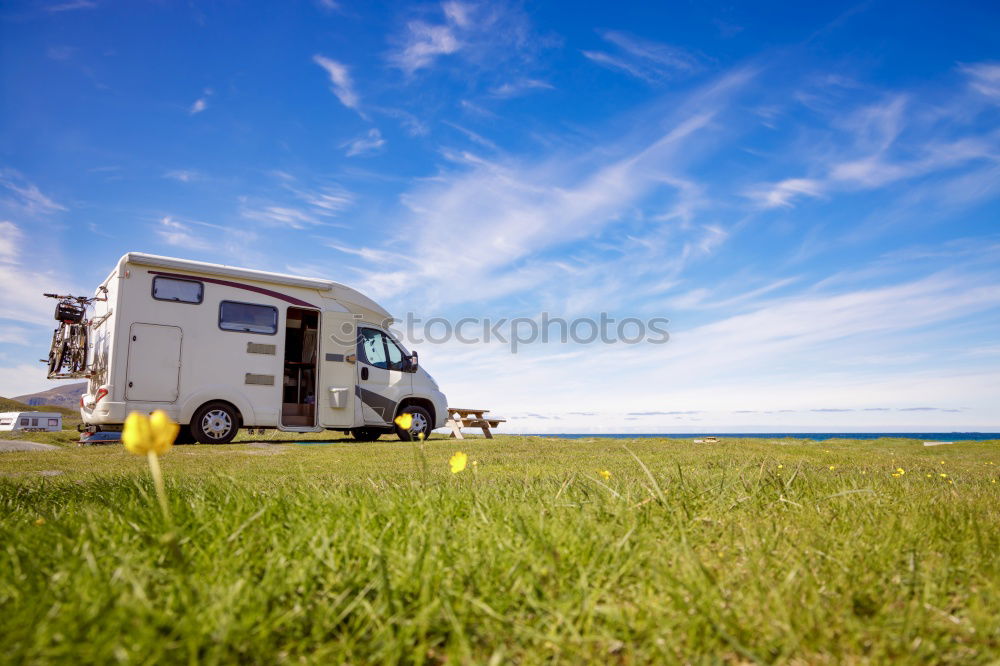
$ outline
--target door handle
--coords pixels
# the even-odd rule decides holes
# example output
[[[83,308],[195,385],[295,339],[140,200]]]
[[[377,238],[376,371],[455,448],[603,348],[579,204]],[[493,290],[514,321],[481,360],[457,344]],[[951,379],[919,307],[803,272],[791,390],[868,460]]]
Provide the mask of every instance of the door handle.
[[[363,366],[361,369],[361,379],[364,380],[368,380],[369,376],[369,371],[368,367]]]

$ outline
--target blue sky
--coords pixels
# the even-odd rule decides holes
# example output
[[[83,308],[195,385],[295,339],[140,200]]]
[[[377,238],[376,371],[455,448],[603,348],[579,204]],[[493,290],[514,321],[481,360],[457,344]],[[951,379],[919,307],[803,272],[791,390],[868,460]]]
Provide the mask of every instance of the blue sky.
[[[482,405],[510,417],[510,432],[1000,429],[1000,47],[1000,10],[992,3],[725,3],[350,3],[346,2],[206,3],[54,0],[4,3],[0,20],[0,396],[47,388],[42,369],[52,312],[40,291],[91,291],[125,251],[134,250],[331,278],[362,289],[400,316],[487,317],[667,317],[672,340],[664,345],[533,344],[512,355],[505,344],[418,345],[423,361],[455,403]]]

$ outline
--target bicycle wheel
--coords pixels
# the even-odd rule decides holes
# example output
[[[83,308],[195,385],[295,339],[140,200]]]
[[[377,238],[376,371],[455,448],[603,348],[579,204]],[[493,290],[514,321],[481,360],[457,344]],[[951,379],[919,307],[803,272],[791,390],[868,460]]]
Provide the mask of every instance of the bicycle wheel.
[[[71,327],[70,344],[71,354],[69,371],[73,374],[78,375],[85,372],[87,363],[87,336],[86,327],[82,324],[76,324]]]
[[[51,377],[60,371],[63,363],[63,355],[65,347],[62,338],[62,326],[55,329],[52,340],[48,360],[48,375]]]

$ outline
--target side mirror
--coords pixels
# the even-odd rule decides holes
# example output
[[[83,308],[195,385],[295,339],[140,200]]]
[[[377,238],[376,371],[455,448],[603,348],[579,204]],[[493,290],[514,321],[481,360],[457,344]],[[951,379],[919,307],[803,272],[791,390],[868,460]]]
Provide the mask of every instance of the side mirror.
[[[418,356],[417,351],[414,350],[408,358],[407,372],[416,373],[419,367]]]

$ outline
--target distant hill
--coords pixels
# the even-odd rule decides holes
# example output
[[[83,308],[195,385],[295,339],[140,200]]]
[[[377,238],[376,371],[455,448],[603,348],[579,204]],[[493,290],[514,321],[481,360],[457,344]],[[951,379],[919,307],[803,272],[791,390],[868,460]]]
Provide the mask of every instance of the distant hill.
[[[25,404],[29,410],[43,405],[68,408],[74,410],[78,408],[80,396],[86,391],[87,382],[76,383],[63,385],[41,392],[13,397],[13,400]]]
[[[7,412],[30,411],[34,409],[23,403],[12,399],[4,398],[0,398],[0,412]]]

